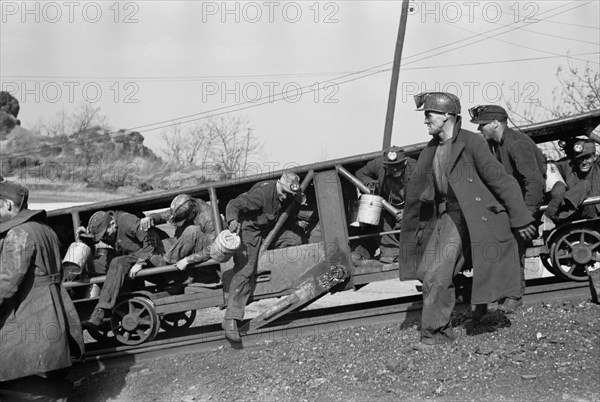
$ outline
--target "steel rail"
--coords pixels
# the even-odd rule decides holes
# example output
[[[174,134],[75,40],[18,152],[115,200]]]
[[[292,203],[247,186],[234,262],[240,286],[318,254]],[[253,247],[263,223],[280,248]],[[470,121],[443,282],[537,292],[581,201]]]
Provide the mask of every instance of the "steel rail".
[[[359,303],[297,312],[289,314],[261,329],[247,332],[242,338],[245,347],[264,343],[280,339],[314,335],[350,327],[408,321],[419,318],[422,305],[421,295],[414,295],[383,300]],[[206,325],[185,330],[194,334],[151,341],[137,346],[118,346],[87,351],[85,357],[87,362],[100,360],[105,362],[122,359],[144,359],[173,354],[215,350],[227,344],[219,324]],[[559,282],[556,277],[531,280],[523,299],[526,306],[543,301],[585,296],[589,294],[589,284],[585,282]],[[455,307],[459,311],[466,311],[471,305],[460,304]]]

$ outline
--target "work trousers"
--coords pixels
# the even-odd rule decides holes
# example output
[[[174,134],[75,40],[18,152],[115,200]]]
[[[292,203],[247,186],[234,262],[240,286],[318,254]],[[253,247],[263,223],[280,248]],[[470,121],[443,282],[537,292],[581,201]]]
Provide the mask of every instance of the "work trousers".
[[[169,238],[164,241],[166,252],[163,258],[167,264],[173,264],[186,257],[198,253],[203,253],[208,246],[206,243],[206,236],[199,226],[191,225],[184,229],[183,233],[177,238]]]
[[[106,274],[105,282],[103,283],[99,298],[98,308],[107,309],[112,309],[115,305],[121,288],[125,278],[128,274],[132,266],[137,262],[138,258],[132,255],[125,255],[116,257],[111,260],[109,268]]]
[[[453,279],[461,270],[463,263],[463,238],[468,240],[468,230],[461,211],[443,212],[438,218],[433,232],[426,246],[423,257],[417,269],[417,277],[423,283],[422,290],[423,302],[421,326],[421,342],[428,344],[437,344],[454,341],[455,337],[451,324],[451,314],[455,305],[455,294]]]
[[[380,253],[380,257],[390,257],[396,259],[399,254],[399,234],[387,234],[382,236],[379,243]],[[394,230],[396,226],[396,217],[391,214],[383,209],[379,227],[382,232],[385,232]]]
[[[517,242],[518,248],[519,257],[520,265],[520,293],[518,298],[512,297],[507,297],[518,300],[522,298],[524,294],[526,288],[525,273],[525,256],[526,246],[525,242],[516,230],[514,233]]]
[[[240,234],[241,238],[241,247],[234,256],[234,262],[233,275],[229,287],[227,306],[226,312],[224,318],[241,320],[243,319],[245,307],[256,286],[256,273],[258,261],[258,256],[263,239],[260,231],[243,229]]]
[[[399,256],[399,234],[387,234],[387,235],[365,238],[358,241],[352,250],[357,259],[374,259],[377,248],[380,248],[380,258],[385,257],[395,259]],[[396,227],[396,217],[384,210],[380,219],[378,226],[369,225],[360,231],[351,231],[350,235],[358,234],[363,235],[372,234],[394,230]]]

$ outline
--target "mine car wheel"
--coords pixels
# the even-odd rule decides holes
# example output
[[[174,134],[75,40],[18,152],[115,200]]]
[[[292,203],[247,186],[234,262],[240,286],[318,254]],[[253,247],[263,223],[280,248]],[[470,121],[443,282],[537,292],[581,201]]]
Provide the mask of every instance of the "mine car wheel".
[[[127,345],[137,345],[155,338],[160,328],[159,320],[152,302],[146,298],[142,297],[133,297],[133,298],[121,301],[113,310],[111,321],[112,330],[117,340],[121,343]]]
[[[186,329],[190,327],[194,321],[196,317],[196,310],[190,310],[181,312],[166,314],[162,319],[160,323],[160,327],[166,331],[170,331],[182,329]]]
[[[576,281],[584,281],[588,280],[586,268],[600,261],[600,233],[586,228],[573,228],[562,235],[552,244],[550,254],[552,258],[555,273],[564,278]]]
[[[543,265],[548,271],[556,276],[557,275],[558,275],[555,268],[553,264],[553,260],[550,254],[540,254],[540,256],[539,257]]]

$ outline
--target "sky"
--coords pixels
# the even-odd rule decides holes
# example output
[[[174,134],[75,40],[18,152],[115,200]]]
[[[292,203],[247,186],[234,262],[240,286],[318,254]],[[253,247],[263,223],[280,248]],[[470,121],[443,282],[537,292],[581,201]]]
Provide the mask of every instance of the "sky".
[[[86,100],[102,110],[113,129],[133,129],[141,132],[147,146],[159,153],[163,147],[161,133],[177,122],[190,126],[210,116],[228,113],[250,120],[255,137],[265,145],[259,162],[271,167],[311,163],[381,150],[393,61],[401,11],[401,1],[119,1],[1,2],[0,76],[2,89],[11,92],[21,103],[20,121],[25,128],[53,119],[61,111],[71,112]],[[411,1],[406,31],[391,144],[402,146],[429,140],[421,112],[416,112],[412,95],[428,90],[447,90],[461,97],[463,116],[472,105],[493,103],[505,106],[508,98],[520,110],[539,100],[550,104],[558,65],[598,68],[600,56],[600,1]],[[465,121],[464,127],[473,130],[477,127]]]

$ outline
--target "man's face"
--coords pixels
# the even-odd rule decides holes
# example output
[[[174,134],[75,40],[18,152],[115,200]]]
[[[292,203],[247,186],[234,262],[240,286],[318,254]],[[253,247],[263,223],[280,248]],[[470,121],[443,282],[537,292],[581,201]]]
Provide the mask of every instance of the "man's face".
[[[585,173],[589,172],[593,166],[597,158],[597,155],[593,154],[585,158],[581,158],[576,160],[576,163],[578,168],[580,172]]]
[[[493,136],[495,131],[495,127],[496,127],[494,122],[489,122],[491,123],[480,124],[478,127],[478,131],[480,131],[484,138],[489,141],[493,139],[494,138]]]
[[[397,178],[401,177],[404,171],[405,166],[405,162],[400,162],[402,163],[387,165],[387,169],[388,175],[393,176],[391,177]]]
[[[427,126],[429,134],[433,136],[439,134],[443,131],[443,126],[446,120],[446,115],[443,113],[434,112],[430,111],[426,111],[425,114],[424,124]]]
[[[284,202],[289,197],[292,195],[282,189],[278,184],[277,189],[277,195],[280,202]]]
[[[10,204],[10,201],[4,199],[0,199],[0,222],[5,222],[11,219],[17,214],[15,211],[16,210],[12,204]]]

